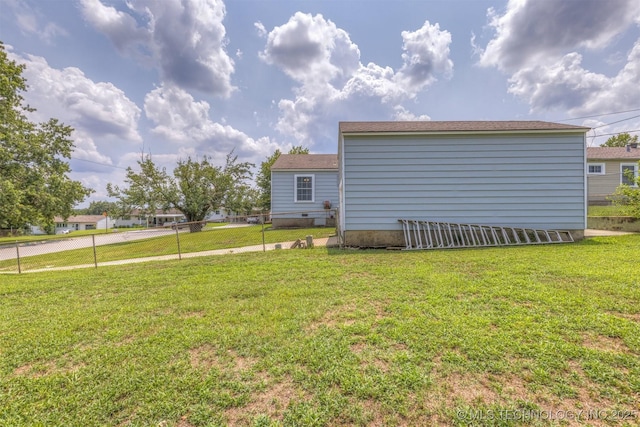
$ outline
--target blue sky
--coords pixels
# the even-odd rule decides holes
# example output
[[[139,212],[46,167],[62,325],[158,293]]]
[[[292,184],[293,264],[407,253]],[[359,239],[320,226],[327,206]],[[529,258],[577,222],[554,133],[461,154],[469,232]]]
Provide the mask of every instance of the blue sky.
[[[599,146],[609,133],[640,130],[640,91],[640,3],[636,0],[451,0],[447,1],[369,0],[279,1],[257,0],[0,0],[0,38],[12,59],[25,64],[29,90],[24,97],[37,111],[32,118],[41,122],[53,116],[74,127],[75,152],[71,161],[73,178],[96,190],[92,200],[106,199],[106,182],[121,184],[127,167],[134,166],[142,151],[150,153],[155,162],[171,170],[179,158],[209,156],[221,164],[231,149],[243,160],[258,164],[277,149],[287,152],[292,145],[304,145],[314,153],[336,153],[338,121],[361,120],[541,120],[558,121],[595,127],[587,143]]]

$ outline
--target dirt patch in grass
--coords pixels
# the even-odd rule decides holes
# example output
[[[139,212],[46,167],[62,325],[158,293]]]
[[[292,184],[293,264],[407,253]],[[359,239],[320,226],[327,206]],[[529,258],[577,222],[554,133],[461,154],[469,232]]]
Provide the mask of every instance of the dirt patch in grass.
[[[135,340],[137,338],[133,337],[135,336],[130,335],[126,336],[122,339],[114,344],[115,347],[120,347],[126,345],[132,344]]]
[[[326,312],[320,319],[308,325],[305,329],[306,332],[314,332],[321,328],[321,327],[334,328],[340,325],[343,326],[347,326],[352,325],[355,321],[355,313],[358,307],[354,304],[347,304]]]
[[[530,402],[547,413],[540,416],[540,420],[546,422],[553,421],[541,417],[552,416],[554,422],[559,422],[559,417],[563,417],[562,425],[577,427],[587,423],[594,426],[607,426],[612,424],[603,417],[611,413],[614,408],[620,409],[613,400],[603,397],[600,386],[588,378],[581,365],[575,361],[568,361],[568,371],[561,377],[575,393],[570,397],[561,397],[553,393],[552,389],[546,385],[528,385],[526,370],[519,374],[508,373],[499,375],[485,373],[463,372],[449,369],[443,365],[439,355],[433,361],[432,377],[434,381],[432,390],[427,390],[424,403],[416,402],[416,409],[424,412],[429,425],[450,425],[454,423],[443,414],[450,412],[451,408],[466,408],[497,407],[516,410],[521,406],[521,402]],[[623,405],[621,409],[632,410],[639,404],[637,400],[630,405]],[[611,343],[605,342],[607,349],[611,348]],[[572,414],[573,420],[566,414]]]
[[[25,376],[29,374],[33,369],[33,365],[31,364],[26,364],[15,369],[13,373],[16,376]]]
[[[489,379],[486,375],[472,375],[457,373],[452,373],[443,378],[441,383],[442,389],[446,393],[447,405],[451,407],[456,406],[456,403],[463,402],[467,404],[488,404],[500,401],[499,396],[493,388]]]
[[[460,405],[497,403],[502,401],[490,377],[486,374],[464,373],[444,367],[440,354],[433,359],[433,368],[431,374],[434,384],[433,394],[435,392],[434,401],[443,403],[448,407],[452,408]],[[428,408],[435,411],[437,408]]]
[[[207,312],[203,310],[201,311],[195,311],[182,313],[180,316],[181,319],[200,318],[201,318],[205,317],[206,313]]]
[[[178,421],[177,426],[178,427],[193,427],[193,424],[189,423],[186,418],[186,416],[184,416]]]
[[[215,350],[212,346],[208,345],[203,345],[196,348],[189,349],[189,357],[190,363],[193,368],[208,370],[215,368],[220,369],[224,366],[219,359],[217,354]]]
[[[626,313],[614,312],[610,312],[612,315],[640,323],[640,313],[632,313],[634,314]]]
[[[576,397],[572,399],[569,399],[569,403],[576,409],[601,409],[613,407],[613,402],[608,399],[598,396],[598,387],[593,381],[588,378],[581,365],[575,361],[569,361],[569,369],[575,380],[576,385],[574,387],[577,393]]]
[[[232,350],[228,350],[225,352],[221,352],[209,344],[206,344],[189,350],[189,358],[191,366],[194,368],[207,371],[213,369],[217,369],[221,371],[229,371],[236,373],[251,369],[256,362],[251,358],[245,357],[238,354]]]
[[[630,350],[621,338],[604,336],[605,335],[592,335],[584,334],[583,337],[583,345],[584,347],[601,351],[626,353],[631,351]]]
[[[381,427],[386,425],[385,420],[384,412],[382,406],[378,401],[370,399],[361,402],[362,411],[367,421],[367,425],[373,427]]]
[[[388,304],[382,301],[374,301],[366,304],[358,305],[351,303],[337,307],[327,312],[318,320],[308,325],[305,329],[306,332],[314,332],[322,327],[331,328],[344,327],[353,325],[357,319],[368,319],[371,315],[376,323],[387,317],[386,308]]]
[[[225,415],[229,424],[235,426],[244,426],[253,425],[253,420],[259,416],[265,416],[274,421],[281,421],[284,413],[292,401],[303,400],[309,399],[302,390],[296,386],[291,377],[287,376],[279,381],[270,383],[264,390],[252,394],[248,403],[241,407],[231,408],[225,411]],[[265,374],[260,376],[266,381],[269,381],[269,376]]]
[[[376,357],[372,357],[368,359],[361,359],[361,366],[365,369],[371,366],[375,367],[378,370],[383,373],[388,373],[390,369],[390,366],[388,361]]]
[[[69,363],[59,364],[55,361],[50,361],[43,364],[27,364],[17,368],[13,371],[14,376],[26,376],[32,378],[39,378],[56,374],[66,374],[76,372],[87,365],[80,363]]]
[[[193,427],[193,424],[189,423],[187,420],[187,416],[182,416],[175,425],[177,426],[175,427]],[[157,424],[158,427],[167,427],[170,425],[170,421],[164,420]],[[123,425],[128,425],[126,424],[120,424]]]
[[[362,354],[367,348],[367,344],[363,342],[359,342],[351,345],[350,348],[351,352],[358,355]]]

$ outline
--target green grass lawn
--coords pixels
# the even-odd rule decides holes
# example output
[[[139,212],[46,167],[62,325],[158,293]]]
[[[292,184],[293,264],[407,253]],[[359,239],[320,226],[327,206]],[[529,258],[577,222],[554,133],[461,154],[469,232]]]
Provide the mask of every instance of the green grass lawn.
[[[262,244],[262,225],[253,225],[244,227],[220,229],[215,226],[196,233],[182,232],[178,233],[181,253],[195,252],[231,248]],[[134,258],[140,258],[165,255],[178,254],[177,236],[173,233],[167,235],[140,240],[135,240],[96,247],[96,258],[98,263]],[[29,247],[21,250],[21,269],[25,271],[37,269],[78,265],[94,263],[93,247],[76,249],[76,243],[72,240],[64,244],[67,250],[48,254],[33,256],[24,256],[29,253]],[[311,235],[315,238],[327,237],[335,233],[335,228],[320,227],[304,229],[284,229],[272,230],[266,226],[265,231],[265,243],[274,243],[291,241]],[[0,261],[0,271],[17,271],[17,263],[16,258]]]
[[[288,250],[58,272],[0,276],[0,425],[85,426],[180,426],[244,425],[251,426],[522,425],[522,416],[527,417],[526,425],[640,425],[640,235],[588,239],[577,244],[439,251]],[[546,416],[577,416],[581,419],[549,422]]]

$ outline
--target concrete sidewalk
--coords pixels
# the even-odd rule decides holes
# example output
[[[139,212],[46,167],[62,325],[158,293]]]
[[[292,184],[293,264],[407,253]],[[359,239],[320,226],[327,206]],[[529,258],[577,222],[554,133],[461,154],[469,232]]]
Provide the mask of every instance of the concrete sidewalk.
[[[606,230],[586,229],[584,233],[585,238],[593,237],[608,236],[617,236],[621,235],[636,234],[631,232],[616,231]]]

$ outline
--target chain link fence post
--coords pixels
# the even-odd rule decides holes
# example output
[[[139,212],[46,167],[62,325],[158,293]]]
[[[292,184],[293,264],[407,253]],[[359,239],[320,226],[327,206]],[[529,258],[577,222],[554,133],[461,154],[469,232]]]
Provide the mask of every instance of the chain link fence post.
[[[18,272],[20,275],[21,271],[20,255],[19,250],[19,244],[16,240],[16,250],[17,260]]]
[[[176,236],[178,253],[179,257],[179,260],[181,260],[181,252],[180,243],[179,232],[177,224],[176,223],[175,228]]]
[[[96,248],[95,239],[95,235],[92,234],[92,244],[93,248],[94,264],[94,265],[97,270],[97,261]]]
[[[266,252],[265,237],[265,227],[264,229],[265,216],[263,216],[261,215],[260,217],[262,229],[261,231],[262,233],[262,240],[263,252]]]

